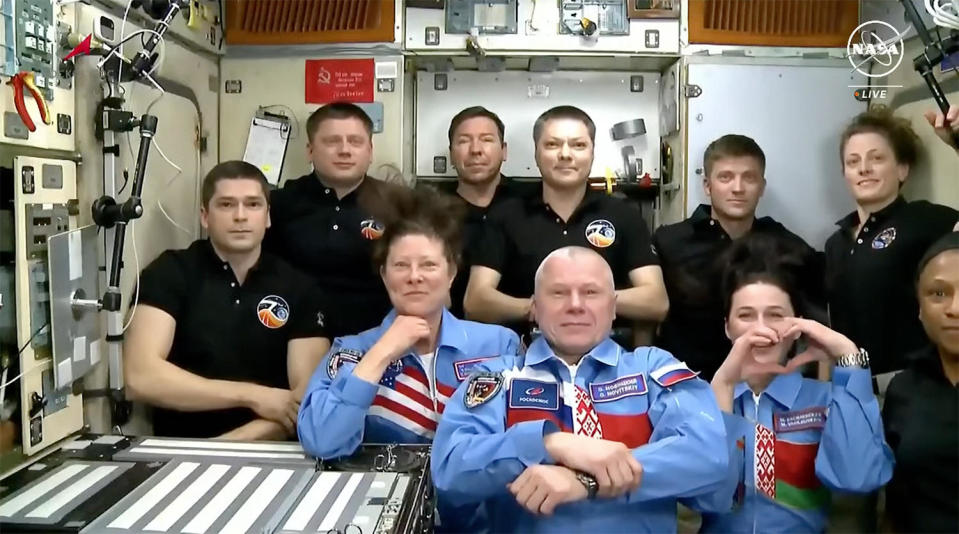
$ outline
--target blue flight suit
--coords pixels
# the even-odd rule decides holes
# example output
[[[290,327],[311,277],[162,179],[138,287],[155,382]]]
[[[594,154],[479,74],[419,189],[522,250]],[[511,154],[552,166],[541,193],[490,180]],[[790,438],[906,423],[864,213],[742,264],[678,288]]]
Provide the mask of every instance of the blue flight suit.
[[[726,484],[729,457],[723,418],[709,386],[667,352],[646,346],[630,353],[608,338],[582,358],[572,378],[568,367],[552,351],[543,336],[532,342],[525,355],[485,362],[451,399],[440,423],[432,452],[432,471],[438,494],[454,504],[485,502],[493,532],[676,532],[677,498],[697,499],[696,507],[712,509],[711,502],[731,504],[734,486]],[[519,505],[506,487],[530,465],[555,463],[545,450],[543,435],[555,431],[572,432],[584,424],[576,415],[576,385],[589,395],[604,439],[624,443],[644,468],[640,488],[613,500],[601,498],[560,505],[551,516],[534,516]],[[484,402],[470,409],[463,400],[474,380],[500,380],[499,390]],[[720,487],[731,488],[723,497],[714,498]]]
[[[306,452],[316,457],[326,459],[347,456],[355,452],[361,443],[395,443],[414,444],[431,442],[440,416],[459,383],[466,379],[475,365],[507,354],[515,354],[520,348],[518,336],[508,328],[458,319],[447,310],[443,312],[433,365],[435,384],[431,384],[420,360],[412,351],[389,366],[378,384],[370,383],[353,375],[352,370],[368,350],[381,338],[397,317],[393,309],[379,326],[355,335],[335,338],[330,350],[312,376],[300,406],[297,428],[299,439]],[[479,521],[477,513],[450,509],[440,502],[440,520],[449,528],[466,528],[470,521]]]
[[[866,369],[836,367],[832,383],[803,378],[799,372],[776,376],[757,399],[745,383],[739,383],[734,391],[733,410],[740,422],[738,431],[730,429],[729,438],[739,441],[744,459],[737,505],[734,511],[721,514],[704,514],[701,533],[772,533],[823,532],[826,528],[831,497],[830,490],[863,493],[874,491],[888,482],[892,474],[894,457],[884,438],[879,406],[872,389],[870,371]]]

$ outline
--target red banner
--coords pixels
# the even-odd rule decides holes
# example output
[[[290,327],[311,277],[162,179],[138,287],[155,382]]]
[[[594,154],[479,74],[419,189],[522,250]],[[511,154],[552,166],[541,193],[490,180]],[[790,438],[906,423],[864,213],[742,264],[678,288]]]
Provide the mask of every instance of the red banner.
[[[326,59],[322,60],[307,60],[305,64],[305,102],[321,104],[337,101],[359,102],[364,103],[373,102],[375,82],[375,64],[373,59]]]

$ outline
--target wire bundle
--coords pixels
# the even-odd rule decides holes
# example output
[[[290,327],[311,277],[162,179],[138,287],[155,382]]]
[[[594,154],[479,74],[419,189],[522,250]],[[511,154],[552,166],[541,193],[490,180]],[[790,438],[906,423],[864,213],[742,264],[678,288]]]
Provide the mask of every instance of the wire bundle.
[[[934,23],[939,26],[953,30],[959,30],[959,0],[924,0],[924,6],[926,10],[933,18]]]

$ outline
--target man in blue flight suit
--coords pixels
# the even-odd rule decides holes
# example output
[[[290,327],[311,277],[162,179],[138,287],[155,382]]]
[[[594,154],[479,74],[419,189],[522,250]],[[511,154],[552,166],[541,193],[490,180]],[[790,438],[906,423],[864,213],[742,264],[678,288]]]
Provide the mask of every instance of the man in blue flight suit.
[[[536,272],[532,311],[543,334],[531,344],[525,355],[483,362],[450,400],[439,425],[432,453],[432,473],[439,496],[457,504],[485,502],[493,532],[612,532],[626,528],[634,532],[675,532],[678,498],[702,509],[716,509],[731,501],[733,486],[727,482],[728,453],[722,416],[707,384],[668,353],[648,346],[629,353],[609,338],[615,310],[614,276],[603,258],[587,248],[568,247],[549,253]]]

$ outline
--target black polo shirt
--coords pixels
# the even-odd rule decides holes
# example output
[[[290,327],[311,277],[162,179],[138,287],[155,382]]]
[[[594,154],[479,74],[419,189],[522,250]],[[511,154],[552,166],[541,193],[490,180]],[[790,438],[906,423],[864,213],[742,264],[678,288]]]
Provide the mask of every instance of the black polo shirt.
[[[873,374],[879,374],[903,368],[903,356],[918,350],[928,342],[918,317],[918,306],[914,280],[919,260],[932,243],[951,230],[959,219],[959,212],[951,208],[923,201],[907,202],[900,196],[895,202],[870,216],[860,232],[853,234],[860,221],[856,211],[836,222],[840,227],[826,242],[826,275],[831,324],[834,329],[842,333],[869,352]]]
[[[883,421],[886,439],[895,456],[895,467],[892,478],[886,489],[886,509],[897,532],[950,533],[959,532],[959,389],[947,379],[935,347],[929,346],[908,358],[908,368],[894,377],[887,390],[883,411]]]
[[[705,378],[710,379],[725,359],[732,345],[726,335],[724,323],[727,312],[724,308],[721,282],[724,265],[720,264],[722,254],[730,248],[734,241],[711,215],[711,206],[702,204],[685,221],[659,227],[653,235],[653,243],[659,257],[670,304],[666,320],[662,323],[656,345],[671,353]],[[761,217],[754,220],[750,232],[771,235],[793,245],[804,257],[805,268],[800,282],[802,293],[821,319],[825,300],[823,282],[823,257],[801,238],[770,217]]]
[[[373,242],[382,235],[384,227],[381,221],[360,204],[359,197],[365,193],[370,199],[392,186],[367,176],[356,189],[339,200],[333,188],[326,188],[314,173],[285,183],[284,188],[271,192],[271,225],[264,242],[267,249],[278,255],[303,272],[313,277],[329,300],[337,305],[330,312],[336,314],[335,326],[331,324],[330,333],[333,337],[355,334],[378,325],[391,308],[387,292],[372,262]]]
[[[168,361],[190,372],[206,378],[255,383],[270,387],[289,388],[287,368],[287,345],[290,340],[300,338],[327,337],[322,309],[323,298],[311,279],[271,254],[263,252],[241,286],[228,263],[219,258],[208,240],[198,240],[184,250],[167,250],[142,271],[139,283],[139,303],[163,310],[176,320],[176,329]],[[157,408],[154,412],[154,433],[161,436],[212,437],[236,428],[256,418],[251,410],[243,408],[201,412],[181,412]]]
[[[544,201],[541,187],[524,197],[507,199],[489,212],[486,225],[473,259],[473,264],[488,267],[500,273],[499,291],[516,298],[528,298],[533,294],[535,272],[542,261],[550,252],[565,246],[580,246],[593,249],[605,258],[613,272],[616,289],[633,287],[628,275],[632,270],[659,263],[651,247],[649,231],[638,206],[628,201],[588,189],[582,202],[565,223]],[[519,333],[525,334],[529,326],[524,324],[509,325]],[[617,322],[618,327],[629,322]]]
[[[463,301],[474,256],[482,238],[482,232],[490,211],[499,204],[511,198],[521,198],[528,194],[532,194],[535,189],[531,183],[515,181],[507,177],[503,176],[489,205],[484,207],[477,206],[467,201],[455,193],[456,197],[461,200],[466,209],[463,225],[463,240],[462,261],[451,288],[451,312],[459,318],[464,318]]]

